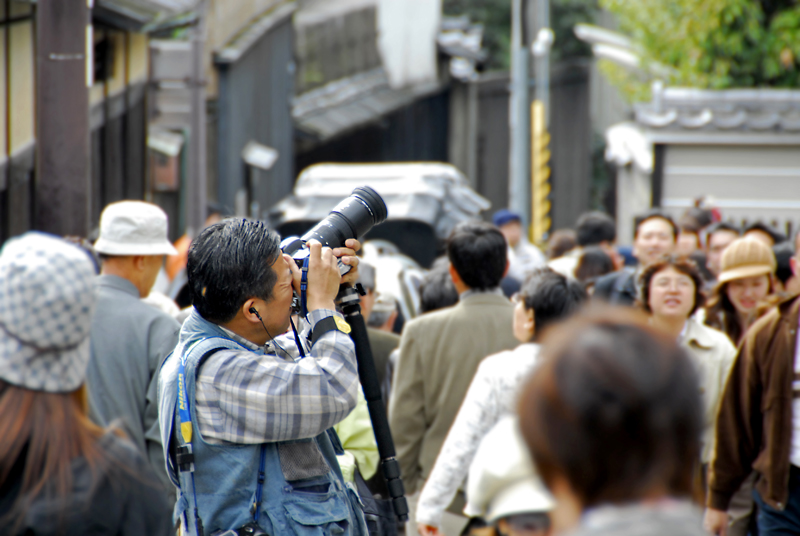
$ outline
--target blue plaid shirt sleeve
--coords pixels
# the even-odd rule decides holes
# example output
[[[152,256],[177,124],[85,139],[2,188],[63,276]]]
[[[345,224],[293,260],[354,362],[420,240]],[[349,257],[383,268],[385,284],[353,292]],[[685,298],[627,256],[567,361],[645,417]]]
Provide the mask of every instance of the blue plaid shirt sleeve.
[[[253,351],[222,350],[212,355],[200,369],[196,384],[196,410],[200,433],[207,442],[219,444],[225,442],[252,444],[300,439],[314,437],[345,418],[356,405],[359,383],[354,344],[348,335],[337,330],[332,330],[322,335],[307,352],[305,359],[299,359],[294,337],[281,336],[276,340],[291,356],[286,355],[282,352],[264,354]],[[304,331],[304,335],[322,319],[339,313],[330,310],[320,309],[308,313],[309,324]]]

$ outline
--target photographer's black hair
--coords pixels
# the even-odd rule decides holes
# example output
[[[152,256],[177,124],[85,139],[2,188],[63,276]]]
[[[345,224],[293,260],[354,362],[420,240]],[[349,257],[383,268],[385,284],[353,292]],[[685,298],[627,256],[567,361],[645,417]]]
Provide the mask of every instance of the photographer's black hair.
[[[447,256],[464,283],[472,289],[479,290],[484,290],[498,286],[505,272],[507,263],[507,245],[504,237],[496,226],[484,222],[467,222],[457,225],[447,240]]]
[[[193,241],[188,251],[187,274],[193,305],[204,319],[217,324],[225,323],[233,319],[244,302],[253,296],[269,302],[278,276],[271,267],[281,254],[279,236],[262,222],[242,219],[226,219],[203,230]]]
[[[582,214],[579,218],[576,223],[577,244],[584,247],[598,245],[604,242],[613,243],[616,239],[616,225],[614,220],[608,215],[602,212],[596,211],[593,211]]]
[[[522,286],[520,293],[526,310],[533,310],[535,326],[535,340],[550,325],[565,319],[578,310],[588,298],[582,283],[558,273],[547,267],[543,267],[534,270]]]

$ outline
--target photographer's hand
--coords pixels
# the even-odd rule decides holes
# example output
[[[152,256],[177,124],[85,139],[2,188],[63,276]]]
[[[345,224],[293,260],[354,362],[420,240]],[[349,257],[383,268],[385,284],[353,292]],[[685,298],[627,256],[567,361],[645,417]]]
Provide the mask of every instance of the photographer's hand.
[[[355,254],[360,250],[361,246],[359,241],[355,239],[347,239],[345,243],[345,247],[339,248],[335,248],[333,251],[333,255],[338,258],[346,265],[351,266],[351,270],[341,278],[340,284],[354,284],[357,280],[359,275],[358,270],[359,259]]]
[[[337,260],[330,248],[324,247],[316,240],[310,240],[307,244],[309,251],[309,262],[307,296],[307,310],[326,309],[335,310],[334,300],[339,290],[340,277]]]

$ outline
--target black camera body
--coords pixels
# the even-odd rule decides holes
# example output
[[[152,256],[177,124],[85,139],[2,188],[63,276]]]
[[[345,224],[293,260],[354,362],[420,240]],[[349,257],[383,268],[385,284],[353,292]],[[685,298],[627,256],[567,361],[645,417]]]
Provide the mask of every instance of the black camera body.
[[[385,221],[388,212],[385,202],[377,192],[368,186],[356,187],[350,196],[341,201],[327,216],[301,237],[290,237],[283,239],[280,245],[282,252],[291,256],[298,266],[302,269],[309,253],[306,243],[310,240],[315,239],[323,245],[331,248],[344,247],[346,240],[351,238],[360,239],[376,225]],[[295,296],[292,310],[296,313],[304,314],[301,304],[302,300]],[[339,261],[339,268],[341,275],[346,274],[351,268]]]
[[[347,239],[352,238],[358,239],[371,230],[373,226],[383,222],[387,216],[387,209],[384,201],[378,193],[370,187],[365,186],[355,188],[350,196],[340,202],[327,216],[301,237],[287,237],[281,243],[281,250],[296,260],[302,261],[307,255],[307,249],[304,253],[306,242],[312,239],[316,239],[324,246],[332,248],[343,247]]]

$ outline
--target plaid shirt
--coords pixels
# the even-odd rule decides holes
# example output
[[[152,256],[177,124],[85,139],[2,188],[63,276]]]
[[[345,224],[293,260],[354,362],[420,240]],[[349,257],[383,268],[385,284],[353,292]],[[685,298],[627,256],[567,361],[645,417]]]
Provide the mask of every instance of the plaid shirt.
[[[345,418],[355,406],[359,386],[354,344],[348,335],[337,330],[327,332],[306,352],[306,358],[301,360],[292,332],[280,336],[260,347],[225,329],[228,337],[253,351],[221,350],[211,355],[198,372],[196,384],[196,408],[199,430],[206,442],[214,444],[231,443],[252,444],[300,439],[314,437]],[[320,320],[337,313],[323,308],[310,312],[300,340],[307,346],[307,336]]]

